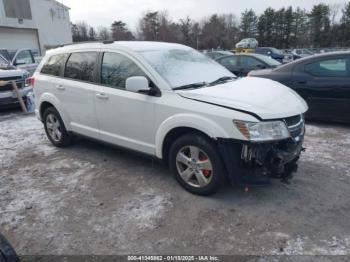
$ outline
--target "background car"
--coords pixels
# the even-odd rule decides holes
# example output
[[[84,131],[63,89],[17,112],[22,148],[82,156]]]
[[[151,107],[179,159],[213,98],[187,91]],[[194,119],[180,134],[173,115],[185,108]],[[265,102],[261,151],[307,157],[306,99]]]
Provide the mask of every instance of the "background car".
[[[236,44],[236,48],[249,48],[254,49],[258,47],[258,41],[254,38],[247,38],[242,40]]]
[[[293,89],[306,100],[309,106],[307,117],[311,119],[329,120],[333,121],[350,123],[350,51],[345,52],[336,52],[310,56],[293,62],[274,69],[249,72],[249,76],[263,77],[277,81]]]
[[[36,69],[40,61],[36,60],[36,53],[37,55],[39,54],[35,50],[27,49],[10,50],[4,49],[0,49],[0,54],[8,61],[19,69],[22,69],[27,71],[32,75]]]
[[[19,92],[22,96],[25,101],[26,97],[32,90],[31,82],[29,80],[29,74],[26,70],[17,69],[9,63],[4,57],[0,55],[0,109],[8,108],[17,107],[19,106],[19,102],[15,93],[12,86],[12,81],[16,81]]]
[[[315,54],[309,50],[305,49],[294,49],[290,52],[292,53],[295,60],[298,59],[309,56]]]
[[[215,60],[221,57],[228,56],[228,55],[232,55],[233,53],[230,51],[208,51],[203,53],[205,54],[205,55]]]
[[[263,55],[268,56],[280,62],[281,63],[285,63],[293,61],[293,56],[288,54],[286,54],[280,50],[272,47],[259,47],[255,49],[255,53]]]
[[[247,75],[250,71],[259,69],[274,68],[282,64],[269,57],[257,54],[238,54],[236,55],[232,55],[223,57],[216,60],[219,63],[224,66],[238,77],[242,77]]]

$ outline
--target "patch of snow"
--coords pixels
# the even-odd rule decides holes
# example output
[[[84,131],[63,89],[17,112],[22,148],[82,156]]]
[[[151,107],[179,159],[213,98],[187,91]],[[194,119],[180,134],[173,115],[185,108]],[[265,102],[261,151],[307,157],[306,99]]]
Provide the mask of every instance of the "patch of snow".
[[[44,129],[42,123],[32,115],[27,116],[17,116],[10,119],[7,119],[0,122],[0,167],[3,168],[10,167],[15,162],[17,155],[30,151],[47,157],[56,152],[58,150],[53,146],[52,146],[46,137]]]

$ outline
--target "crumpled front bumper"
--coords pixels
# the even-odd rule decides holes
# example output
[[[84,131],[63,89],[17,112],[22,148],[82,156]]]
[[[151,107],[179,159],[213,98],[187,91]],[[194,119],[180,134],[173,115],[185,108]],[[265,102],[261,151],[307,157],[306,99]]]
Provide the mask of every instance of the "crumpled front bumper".
[[[246,185],[259,185],[268,183],[272,177],[273,178],[288,179],[293,173],[297,171],[297,162],[303,149],[304,136],[302,136],[296,141],[291,138],[276,142],[256,143],[246,142],[229,139],[218,139],[218,146],[228,174],[230,181],[233,185],[241,184]]]

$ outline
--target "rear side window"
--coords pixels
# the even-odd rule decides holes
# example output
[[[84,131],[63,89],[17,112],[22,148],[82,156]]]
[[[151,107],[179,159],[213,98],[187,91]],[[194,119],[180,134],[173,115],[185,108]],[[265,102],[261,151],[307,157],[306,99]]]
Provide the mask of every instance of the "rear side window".
[[[55,55],[49,58],[47,62],[44,65],[41,71],[42,74],[45,74],[55,76],[60,76],[61,74],[62,69],[64,65],[66,58],[67,55],[63,54],[59,54],[61,55]]]
[[[66,64],[64,76],[67,78],[73,79],[90,82],[94,82],[94,76],[97,60],[98,62],[98,53],[96,52],[83,52],[79,53],[72,53],[68,60]]]
[[[118,88],[125,89],[126,79],[130,77],[137,76],[143,76],[147,77],[143,71],[130,59],[120,54],[114,53],[104,53],[101,71],[101,82],[102,84]]]
[[[305,65],[305,71],[310,74],[315,76],[324,77],[349,77],[350,75],[350,59],[348,58],[340,58],[338,59],[328,59]]]
[[[221,61],[222,64],[226,66],[232,67],[237,66],[237,62],[238,58],[237,56],[229,56],[231,57],[223,58]]]
[[[241,66],[249,68],[255,68],[255,67],[263,65],[261,62],[256,59],[251,57],[247,57],[241,56]]]

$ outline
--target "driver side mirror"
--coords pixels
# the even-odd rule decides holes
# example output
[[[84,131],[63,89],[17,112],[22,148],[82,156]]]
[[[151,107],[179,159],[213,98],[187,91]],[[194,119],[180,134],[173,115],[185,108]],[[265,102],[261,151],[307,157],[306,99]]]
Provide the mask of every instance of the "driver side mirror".
[[[264,69],[267,67],[261,64],[259,64],[255,66],[257,67],[256,68],[260,69]]]
[[[129,91],[137,93],[146,93],[150,91],[151,91],[151,89],[149,85],[149,82],[147,78],[143,76],[133,76],[135,77],[130,77],[126,79],[126,90]]]

